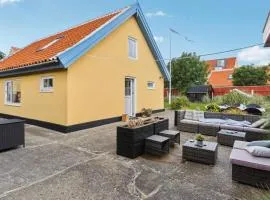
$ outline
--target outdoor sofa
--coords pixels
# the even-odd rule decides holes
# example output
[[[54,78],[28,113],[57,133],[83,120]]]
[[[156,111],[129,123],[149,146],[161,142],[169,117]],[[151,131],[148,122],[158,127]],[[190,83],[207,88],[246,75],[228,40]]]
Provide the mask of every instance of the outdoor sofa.
[[[237,131],[246,132],[245,140],[248,141],[262,140],[269,136],[270,131],[264,129],[251,127],[251,123],[252,124],[260,120],[261,116],[251,115],[239,115],[222,113],[210,112],[193,111],[185,110],[179,110],[175,112],[175,124],[179,130],[184,132],[199,133],[204,134],[202,135],[217,136],[218,132],[222,129]]]
[[[232,165],[232,180],[257,187],[261,188],[270,189],[270,158],[258,157],[256,157],[247,152],[245,149],[248,142],[239,141],[235,141],[230,157],[230,161]]]
[[[17,147],[21,145],[25,146],[25,139],[24,120],[16,119],[0,119],[0,151],[1,151]]]

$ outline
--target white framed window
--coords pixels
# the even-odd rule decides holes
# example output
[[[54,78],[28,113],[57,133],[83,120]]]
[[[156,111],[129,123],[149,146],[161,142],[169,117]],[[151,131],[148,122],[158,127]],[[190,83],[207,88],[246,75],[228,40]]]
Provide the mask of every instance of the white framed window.
[[[147,88],[150,89],[155,89],[156,87],[155,82],[151,81],[148,81],[147,84]]]
[[[10,105],[19,106],[21,103],[21,88],[20,81],[18,80],[7,80],[9,81],[5,81],[5,101],[4,99],[5,104]]]
[[[229,80],[233,79],[233,77],[231,73],[228,77]]]
[[[128,37],[128,57],[131,59],[138,59],[138,44],[136,39],[131,37]]]
[[[54,80],[54,78],[52,77],[42,77],[40,83],[40,92],[53,92]]]
[[[223,59],[219,59],[221,60],[217,60],[216,70],[221,70],[225,68],[225,60]]]

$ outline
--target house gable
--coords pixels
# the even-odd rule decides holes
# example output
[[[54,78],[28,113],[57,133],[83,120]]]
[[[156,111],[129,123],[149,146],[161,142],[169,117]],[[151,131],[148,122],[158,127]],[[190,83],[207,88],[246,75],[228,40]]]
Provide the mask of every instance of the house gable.
[[[78,43],[72,47],[61,53],[57,55],[57,56],[64,67],[68,67],[83,55],[97,45],[101,41],[125,22],[133,16],[135,16],[142,31],[144,35],[154,57],[163,75],[166,80],[170,80],[170,75],[168,71],[165,63],[158,48],[153,36],[147,23],[139,4],[137,3],[125,9],[119,14],[114,17],[94,32]]]

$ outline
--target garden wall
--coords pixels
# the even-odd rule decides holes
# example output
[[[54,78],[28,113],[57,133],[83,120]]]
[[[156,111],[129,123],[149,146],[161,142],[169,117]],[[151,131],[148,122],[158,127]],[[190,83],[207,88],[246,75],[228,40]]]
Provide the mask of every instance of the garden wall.
[[[270,96],[270,85],[267,85],[263,86],[240,86],[222,87],[217,87],[213,88],[214,92],[214,96],[221,96],[228,93],[234,89],[238,89],[249,94],[254,94],[264,96]]]

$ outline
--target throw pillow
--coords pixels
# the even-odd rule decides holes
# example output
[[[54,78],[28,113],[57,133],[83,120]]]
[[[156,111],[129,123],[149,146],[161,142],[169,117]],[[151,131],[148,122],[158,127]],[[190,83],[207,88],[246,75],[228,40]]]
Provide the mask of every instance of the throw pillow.
[[[193,120],[195,121],[199,121],[200,119],[204,119],[204,112],[200,111],[193,111]]]
[[[260,141],[254,141],[247,144],[247,146],[258,146],[270,148],[270,140],[262,140]]]
[[[263,147],[259,146],[250,146],[245,148],[246,150],[247,151],[252,155],[257,157],[261,157],[270,158],[270,148]]]
[[[253,128],[258,128],[263,125],[266,121],[266,119],[261,119],[255,122],[250,126]]]

